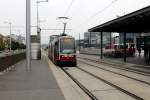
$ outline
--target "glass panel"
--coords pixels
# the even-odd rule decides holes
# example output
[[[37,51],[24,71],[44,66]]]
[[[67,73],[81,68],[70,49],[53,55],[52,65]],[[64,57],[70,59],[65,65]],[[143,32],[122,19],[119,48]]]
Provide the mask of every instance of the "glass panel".
[[[61,46],[60,44],[61,47],[60,48],[61,50],[60,51],[64,53],[73,52],[75,52],[75,40],[72,38],[61,38],[60,42]]]

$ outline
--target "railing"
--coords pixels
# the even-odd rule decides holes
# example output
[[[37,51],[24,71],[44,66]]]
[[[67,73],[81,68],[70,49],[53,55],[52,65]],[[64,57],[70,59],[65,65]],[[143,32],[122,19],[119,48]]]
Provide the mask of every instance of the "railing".
[[[5,56],[0,57],[0,72],[4,71],[5,70],[18,62],[24,59],[25,59],[26,55],[25,56],[25,52],[20,52],[18,53],[17,53]]]

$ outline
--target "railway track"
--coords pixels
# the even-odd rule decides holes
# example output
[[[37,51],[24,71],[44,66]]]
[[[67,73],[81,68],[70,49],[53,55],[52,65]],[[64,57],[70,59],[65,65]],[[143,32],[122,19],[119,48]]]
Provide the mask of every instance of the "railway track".
[[[133,79],[134,80],[145,84],[150,85],[150,82],[147,82],[143,80],[140,80],[140,79],[129,76],[123,74],[113,71],[109,70],[105,68],[103,68],[99,66],[91,64],[85,62],[80,60],[79,62],[81,62],[85,64],[89,65],[93,67],[95,67],[99,69],[113,73],[119,75],[123,76],[127,78]]]
[[[87,58],[79,57],[77,58],[86,60],[100,64],[104,65],[108,65],[108,67],[110,67],[122,70],[132,72],[138,74],[140,74],[145,76],[149,76],[150,78],[150,73],[149,72],[141,71],[143,70],[139,70],[132,68],[122,66],[124,65],[118,64],[119,65],[115,64],[116,65],[104,62],[100,62],[96,60],[91,59]],[[121,67],[120,68],[120,66],[121,66]]]
[[[78,68],[81,70],[96,78],[111,86],[117,89],[130,96],[138,100],[144,100],[144,99],[126,90],[114,84],[113,84],[106,80],[102,78],[91,73],[81,68]]]
[[[61,68],[74,82],[88,95],[91,99],[92,100],[100,100],[95,96],[83,85],[76,79],[68,72],[67,72],[65,68]]]
[[[115,85],[116,85],[121,88],[131,93],[132,93],[141,98],[141,99],[138,100],[149,100],[150,96],[150,87],[149,83],[146,83],[142,81],[139,81],[136,79],[131,78],[123,76],[123,75],[113,73],[110,71],[105,70],[95,67],[93,67],[93,66],[78,62],[80,63],[78,63],[79,67],[78,65],[79,68],[84,70],[100,78],[101,79],[103,79]],[[148,77],[147,81],[149,79]]]
[[[133,100],[144,100],[144,99],[126,90],[122,88],[121,87],[114,84],[108,81],[103,78],[93,74],[94,73],[88,72],[90,71],[85,70],[82,68],[81,67],[83,66],[78,67],[80,66],[77,67],[75,68],[83,72],[84,73],[85,73],[91,76],[100,81],[101,81],[106,84],[118,90],[119,91],[120,91],[124,94],[125,94],[133,98],[135,99]],[[96,97],[93,93],[84,86],[84,84],[83,84],[78,81],[80,79],[76,79],[72,74],[70,74],[69,70],[66,70],[70,68],[65,69],[67,68],[62,68],[62,69],[75,83],[82,89],[83,89],[84,92],[91,97],[92,100],[100,100],[100,99]]]

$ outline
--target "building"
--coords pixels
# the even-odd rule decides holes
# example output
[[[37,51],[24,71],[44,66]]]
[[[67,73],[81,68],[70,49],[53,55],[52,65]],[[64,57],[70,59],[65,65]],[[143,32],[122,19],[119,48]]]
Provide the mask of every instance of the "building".
[[[100,32],[85,32],[84,35],[84,46],[87,47],[95,47],[99,45],[100,43]]]
[[[84,41],[85,47],[99,47],[101,42],[100,32],[85,32],[84,35]],[[112,34],[108,32],[103,32],[103,45],[108,45],[109,43],[109,46],[112,40]]]
[[[84,39],[79,39],[81,40],[76,40],[76,46],[78,49],[80,45],[80,48],[83,48],[84,46]],[[79,43],[80,43],[80,44],[79,45]]]

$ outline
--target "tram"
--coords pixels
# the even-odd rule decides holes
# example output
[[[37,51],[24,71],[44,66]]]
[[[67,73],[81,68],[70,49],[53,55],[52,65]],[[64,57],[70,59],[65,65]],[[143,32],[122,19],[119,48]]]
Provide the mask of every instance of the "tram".
[[[69,65],[76,66],[77,62],[76,64],[76,52],[75,43],[75,39],[71,36],[69,36],[64,34],[62,35],[54,35],[50,36],[49,46],[48,55],[52,62],[57,65],[62,65],[66,64]]]

